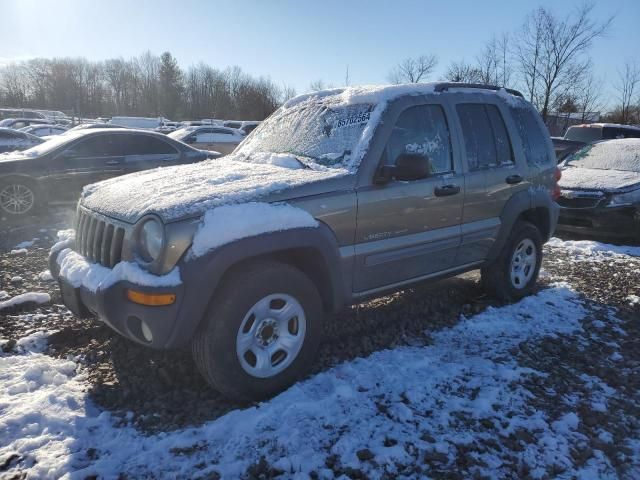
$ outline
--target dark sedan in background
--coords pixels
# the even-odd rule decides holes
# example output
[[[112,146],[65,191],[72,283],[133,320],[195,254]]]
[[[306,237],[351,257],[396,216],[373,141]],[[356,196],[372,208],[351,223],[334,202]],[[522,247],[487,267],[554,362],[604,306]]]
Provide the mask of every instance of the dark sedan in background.
[[[218,156],[210,152],[202,151],[158,133],[128,129],[85,129],[56,136],[40,145],[24,151],[0,155],[0,216],[21,216],[32,212],[48,203],[76,202],[83,186],[112,177],[161,166],[193,163]]]
[[[39,137],[29,133],[16,130],[9,128],[0,128],[0,153],[25,150],[31,148],[44,142],[45,140]]]
[[[604,141],[588,145],[568,158],[562,165],[562,177],[559,183],[561,195],[557,201],[561,208],[557,229],[575,233],[640,240],[640,139],[629,138]]]

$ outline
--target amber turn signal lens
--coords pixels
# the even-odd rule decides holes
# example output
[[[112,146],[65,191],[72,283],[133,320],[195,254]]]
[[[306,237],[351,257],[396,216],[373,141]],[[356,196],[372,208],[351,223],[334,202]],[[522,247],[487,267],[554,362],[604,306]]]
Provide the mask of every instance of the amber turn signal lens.
[[[134,290],[128,289],[127,292],[127,298],[131,301],[138,304],[149,306],[163,306],[170,305],[174,303],[176,299],[176,294],[152,294],[140,292]]]

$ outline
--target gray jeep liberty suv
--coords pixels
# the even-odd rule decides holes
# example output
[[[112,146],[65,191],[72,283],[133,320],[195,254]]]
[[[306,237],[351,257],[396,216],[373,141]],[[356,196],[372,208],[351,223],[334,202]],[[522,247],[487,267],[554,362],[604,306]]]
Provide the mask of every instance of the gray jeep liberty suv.
[[[58,280],[65,304],[77,315],[93,314],[125,337],[144,345],[165,349],[191,345],[196,364],[207,382],[228,396],[243,400],[265,398],[287,387],[309,368],[320,342],[324,315],[369,298],[400,290],[412,284],[481,269],[483,286],[491,293],[505,300],[516,300],[532,292],[540,269],[543,243],[553,234],[557,221],[558,174],[551,140],[537,111],[516,91],[475,84],[436,83],[412,85],[355,87],[318,92],[291,99],[247,137],[230,156],[191,165],[160,168],[86,186],[78,205],[75,233],[52,248],[49,267]]]

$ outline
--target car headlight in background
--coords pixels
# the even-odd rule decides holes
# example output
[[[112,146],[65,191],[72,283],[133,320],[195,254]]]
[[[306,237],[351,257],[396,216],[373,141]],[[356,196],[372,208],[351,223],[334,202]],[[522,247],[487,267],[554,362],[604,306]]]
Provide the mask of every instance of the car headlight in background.
[[[616,194],[612,195],[609,202],[607,206],[612,207],[631,206],[636,204],[640,204],[640,188],[626,193],[620,194]]]
[[[141,257],[144,261],[149,263],[154,261],[161,255],[164,244],[164,226],[160,221],[153,217],[144,221],[143,225],[139,231],[139,247],[138,251]]]

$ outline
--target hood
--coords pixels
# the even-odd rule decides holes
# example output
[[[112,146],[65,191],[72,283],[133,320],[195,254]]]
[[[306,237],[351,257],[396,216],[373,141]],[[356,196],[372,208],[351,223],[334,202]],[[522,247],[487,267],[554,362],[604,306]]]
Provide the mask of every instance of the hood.
[[[216,206],[254,201],[280,201],[323,192],[352,185],[354,176],[348,174],[347,170],[329,169],[320,171],[301,168],[289,168],[269,163],[255,164],[237,160],[230,156],[193,164],[173,167],[164,167],[114,178],[85,187],[80,201],[83,206],[104,215],[130,223],[134,223],[143,216],[150,213],[158,214],[165,223],[200,215]]]
[[[597,190],[605,192],[612,192],[629,190],[635,187],[640,187],[640,173],[636,172],[616,170],[594,169],[575,167],[570,166],[562,170],[562,176],[559,182],[559,186],[564,189],[591,190]]]

